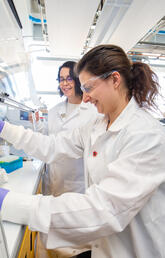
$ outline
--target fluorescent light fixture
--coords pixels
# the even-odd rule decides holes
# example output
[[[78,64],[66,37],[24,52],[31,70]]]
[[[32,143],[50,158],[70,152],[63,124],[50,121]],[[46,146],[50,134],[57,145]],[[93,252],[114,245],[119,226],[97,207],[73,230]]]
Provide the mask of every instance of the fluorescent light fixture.
[[[155,57],[153,56],[157,57],[161,55],[160,54],[154,53],[147,53],[145,52],[141,54],[144,54],[142,55],[152,56]]]

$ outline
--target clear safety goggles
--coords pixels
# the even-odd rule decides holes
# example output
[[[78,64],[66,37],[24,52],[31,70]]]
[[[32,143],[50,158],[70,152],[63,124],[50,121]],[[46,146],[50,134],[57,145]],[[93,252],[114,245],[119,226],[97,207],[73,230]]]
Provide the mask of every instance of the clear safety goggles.
[[[96,82],[96,80],[101,79],[105,80],[106,79],[114,73],[116,71],[110,71],[112,72],[107,72],[99,76],[93,77],[88,80],[83,84],[80,86],[81,90],[83,91],[81,92],[89,93],[95,88],[94,85],[89,85],[90,82]]]

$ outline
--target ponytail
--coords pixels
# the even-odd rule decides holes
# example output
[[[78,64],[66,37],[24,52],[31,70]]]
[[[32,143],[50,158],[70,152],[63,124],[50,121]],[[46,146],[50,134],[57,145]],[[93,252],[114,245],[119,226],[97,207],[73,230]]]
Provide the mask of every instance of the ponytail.
[[[130,97],[134,96],[140,107],[151,107],[156,108],[157,106],[155,102],[155,96],[158,94],[159,90],[159,86],[158,79],[157,75],[153,72],[147,64],[139,62],[136,62],[132,64],[132,65],[130,73],[131,77],[130,80],[129,93]]]

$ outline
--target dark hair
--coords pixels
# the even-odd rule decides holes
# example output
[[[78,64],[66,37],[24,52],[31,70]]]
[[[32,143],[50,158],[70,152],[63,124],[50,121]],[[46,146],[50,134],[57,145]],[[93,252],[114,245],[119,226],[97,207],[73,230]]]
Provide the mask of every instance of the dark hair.
[[[64,63],[59,67],[58,73],[58,77],[57,79],[59,83],[60,79],[60,73],[61,69],[65,67],[68,68],[69,68],[69,73],[70,77],[74,80],[75,84],[75,95],[82,96],[83,93],[82,92],[80,86],[81,86],[80,83],[79,79],[75,72],[74,73],[74,68],[76,64],[76,62],[72,61],[68,61]],[[60,96],[63,96],[64,95],[60,88],[60,86],[58,86],[58,88],[60,92]]]
[[[147,107],[156,107],[155,101],[155,97],[158,93],[159,85],[157,76],[150,68],[147,64],[139,62],[131,63],[126,54],[120,47],[113,45],[100,45],[92,49],[83,56],[78,63],[75,68],[77,74],[80,74],[82,70],[84,70],[90,73],[98,76],[107,72],[113,71],[117,71],[123,76],[128,92],[128,96],[129,100],[133,95],[140,107],[146,106]]]

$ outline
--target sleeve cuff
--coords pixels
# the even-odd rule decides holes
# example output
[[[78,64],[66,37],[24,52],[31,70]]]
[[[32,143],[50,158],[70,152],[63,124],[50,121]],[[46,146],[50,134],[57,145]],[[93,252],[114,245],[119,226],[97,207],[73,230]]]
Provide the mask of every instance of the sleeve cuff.
[[[5,122],[1,120],[0,123],[0,133],[2,131],[4,126]]]
[[[0,209],[1,211],[2,204],[4,199],[7,194],[8,194],[9,190],[2,188],[0,188]]]

